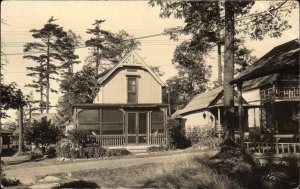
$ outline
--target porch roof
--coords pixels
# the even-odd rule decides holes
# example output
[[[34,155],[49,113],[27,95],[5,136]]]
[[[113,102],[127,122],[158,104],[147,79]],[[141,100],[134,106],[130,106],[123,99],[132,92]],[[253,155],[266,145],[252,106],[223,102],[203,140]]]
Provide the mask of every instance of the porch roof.
[[[193,97],[192,99],[184,108],[180,110],[179,114],[182,115],[183,115],[206,109],[216,98],[223,90],[223,87],[219,87],[217,88],[204,93],[199,94]]]
[[[274,74],[272,74],[265,76],[250,80],[244,82],[243,85],[243,91],[245,91],[253,89],[260,87],[262,87],[269,84],[273,84],[276,81],[280,74],[276,73]]]
[[[291,68],[295,68],[300,65],[299,64],[299,46],[298,39],[294,39],[296,40],[293,40],[278,46],[274,48],[262,57],[252,65],[248,67],[245,71],[241,72],[237,77],[230,82],[230,84],[242,83],[242,82],[272,74],[280,72],[284,69]]]
[[[207,92],[196,95],[184,108],[175,112],[177,115],[173,115],[177,117],[178,117],[178,115],[182,116],[202,111],[206,110],[210,110],[215,108],[219,108],[224,106],[224,103],[223,98],[224,100],[223,91],[223,87],[219,87],[217,88]],[[234,105],[237,106],[237,94],[235,90],[234,95]],[[250,107],[250,105],[243,98],[243,106],[246,107]]]
[[[119,108],[164,108],[168,107],[168,104],[124,104],[120,103],[116,104],[112,104],[106,103],[108,104],[98,103],[84,103],[82,104],[73,104],[72,107],[75,108],[98,108],[103,107],[110,108],[108,107],[114,108],[112,107]]]

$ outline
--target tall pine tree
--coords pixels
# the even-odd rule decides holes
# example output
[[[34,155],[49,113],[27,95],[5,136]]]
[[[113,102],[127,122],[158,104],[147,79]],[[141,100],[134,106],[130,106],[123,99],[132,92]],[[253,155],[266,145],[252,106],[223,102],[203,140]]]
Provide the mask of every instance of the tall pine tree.
[[[30,55],[26,55],[22,57],[32,60],[38,64],[37,66],[27,67],[28,70],[32,72],[27,75],[37,78],[32,85],[26,85],[29,87],[35,88],[36,91],[40,93],[40,107],[42,112],[45,106],[46,111],[48,114],[50,107],[50,92],[58,92],[50,87],[50,80],[57,80],[54,76],[58,74],[59,65],[57,65],[57,61],[64,61],[63,55],[61,53],[65,47],[65,44],[62,40],[66,37],[67,33],[58,25],[54,23],[55,19],[51,17],[44,26],[43,28],[39,29],[34,29],[30,30],[32,37],[39,42],[32,42],[24,44],[24,53],[33,53]],[[39,55],[35,55],[36,51],[40,53]],[[46,99],[44,104],[44,94]],[[46,92],[44,93],[44,88]]]

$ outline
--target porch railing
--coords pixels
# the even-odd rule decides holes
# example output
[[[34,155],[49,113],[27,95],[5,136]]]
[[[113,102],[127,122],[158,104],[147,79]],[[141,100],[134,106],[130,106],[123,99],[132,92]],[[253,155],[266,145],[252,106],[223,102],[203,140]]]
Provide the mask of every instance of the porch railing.
[[[289,140],[293,139],[297,139],[297,136],[291,135],[274,135],[271,140],[269,140],[262,142],[245,142],[245,146],[246,148],[249,152],[260,153],[266,153],[285,154],[296,154],[300,153],[300,143],[295,141],[291,142],[279,142],[281,138],[286,140],[289,139]]]
[[[299,87],[297,86],[295,87],[278,87],[270,88],[262,90],[261,91],[261,98],[262,100],[277,99],[295,99],[300,98],[300,94]]]
[[[91,135],[89,138],[89,139],[92,143],[97,144],[103,146],[120,146],[125,145],[125,136],[123,135]]]
[[[150,137],[150,145],[156,145],[165,144],[166,142],[166,136],[163,134],[151,134]]]

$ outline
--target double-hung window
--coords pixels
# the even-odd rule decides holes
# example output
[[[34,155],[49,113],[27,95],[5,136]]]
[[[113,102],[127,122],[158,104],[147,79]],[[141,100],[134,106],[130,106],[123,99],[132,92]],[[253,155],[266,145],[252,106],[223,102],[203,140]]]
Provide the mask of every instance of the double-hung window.
[[[127,77],[127,102],[130,103],[137,103],[137,77]]]

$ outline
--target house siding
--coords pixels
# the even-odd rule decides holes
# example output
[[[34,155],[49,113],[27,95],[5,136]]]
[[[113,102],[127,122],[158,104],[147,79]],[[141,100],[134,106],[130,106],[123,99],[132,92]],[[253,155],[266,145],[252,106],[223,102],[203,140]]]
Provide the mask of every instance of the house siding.
[[[137,76],[137,103],[141,104],[158,103],[162,103],[162,87],[152,75],[148,72],[142,69],[139,69],[135,72],[128,72],[126,68],[122,68],[114,73],[102,86],[98,94],[95,99],[95,103],[127,103],[127,76]]]

